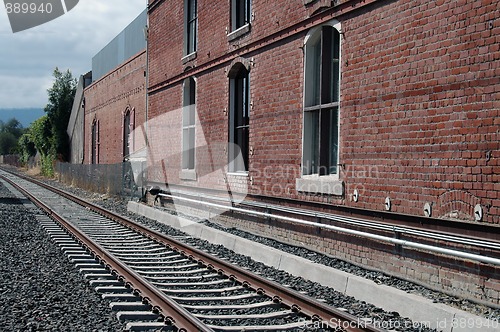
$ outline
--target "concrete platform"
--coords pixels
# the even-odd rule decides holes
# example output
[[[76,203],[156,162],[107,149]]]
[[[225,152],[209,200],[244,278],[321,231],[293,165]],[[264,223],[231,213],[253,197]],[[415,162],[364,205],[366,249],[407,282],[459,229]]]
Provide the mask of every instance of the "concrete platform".
[[[410,318],[414,322],[419,322],[437,330],[446,332],[471,331],[500,331],[500,322],[495,322],[443,304],[437,303],[418,295],[408,293],[386,285],[380,285],[370,280],[328,267],[294,255],[209,227],[137,202],[129,201],[128,206],[129,211],[165,224],[180,230],[194,237],[202,239],[212,243],[222,245],[236,253],[248,256],[254,260],[275,268],[334,289],[346,295],[374,305],[390,312],[398,312],[401,316]],[[379,327],[390,330],[396,327],[384,326]]]

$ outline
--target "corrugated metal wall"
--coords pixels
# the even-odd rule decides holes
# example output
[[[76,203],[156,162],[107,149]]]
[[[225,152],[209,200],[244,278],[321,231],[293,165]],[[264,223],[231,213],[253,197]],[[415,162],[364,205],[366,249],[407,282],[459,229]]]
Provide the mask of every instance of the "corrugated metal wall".
[[[133,21],[118,35],[106,46],[92,58],[92,80],[95,81],[99,79],[134,55],[138,53],[146,48],[146,42],[144,34],[144,30],[147,24],[147,10],[145,10]]]

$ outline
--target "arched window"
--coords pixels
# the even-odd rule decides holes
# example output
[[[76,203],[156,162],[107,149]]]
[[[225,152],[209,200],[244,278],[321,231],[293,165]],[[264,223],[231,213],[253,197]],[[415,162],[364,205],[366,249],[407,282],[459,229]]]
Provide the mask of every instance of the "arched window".
[[[305,40],[305,77],[303,149],[303,175],[309,175],[313,174],[322,175],[338,174],[339,121],[340,99],[340,45],[341,41],[338,22],[334,21],[311,30]]]
[[[195,108],[196,100],[196,81],[191,77],[184,80],[183,87],[183,105],[182,128],[182,170],[195,170],[195,146],[196,106]]]
[[[99,121],[95,119],[94,120],[91,129],[91,163],[94,164],[98,164],[99,162]]]
[[[244,172],[248,171],[249,161],[249,131],[250,109],[250,92],[249,71],[243,64],[238,62],[233,67],[229,73],[230,82],[229,115],[229,163],[231,172]],[[238,158],[238,152],[241,152],[242,158]]]
[[[134,145],[133,137],[132,133],[135,128],[135,109],[130,109],[128,106],[124,113],[123,122],[123,157],[125,158],[129,156],[132,151],[133,153]]]
[[[123,130],[123,158],[127,157],[130,153],[130,134],[131,130],[130,125],[130,110],[127,110],[127,111],[124,117]]]

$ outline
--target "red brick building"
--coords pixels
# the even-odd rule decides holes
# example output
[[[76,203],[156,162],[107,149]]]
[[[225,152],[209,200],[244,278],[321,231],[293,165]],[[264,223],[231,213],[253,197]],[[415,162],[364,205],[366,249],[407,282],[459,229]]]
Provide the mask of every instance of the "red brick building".
[[[127,139],[136,127],[143,124],[146,116],[145,111],[146,107],[145,88],[146,52],[142,51],[122,65],[88,87],[85,91],[85,149],[86,153],[84,163],[107,164],[121,163],[135,148],[133,143],[134,139]]]
[[[84,89],[84,97],[85,120],[84,127],[84,164],[113,164],[123,162],[133,152],[144,148],[144,137],[136,137],[134,130],[141,127],[146,120],[146,55],[144,29],[147,23],[147,14],[145,10],[126,28],[93,58],[92,73],[93,83]]]
[[[149,41],[148,121],[152,123],[149,134],[152,152],[149,180],[174,184],[224,189],[226,184],[217,177],[206,178],[208,164],[214,169],[227,167],[229,182],[254,195],[281,197],[375,210],[389,209],[397,213],[475,221],[475,207],[478,221],[500,224],[500,113],[500,8],[494,0],[466,2],[460,1],[310,1],[174,1],[150,0],[149,5]],[[242,148],[242,161],[231,163],[232,148],[219,148],[216,157],[206,153],[204,147],[229,142]],[[197,117],[189,123],[182,122],[182,107],[190,104]],[[163,115],[169,129],[165,131],[165,123],[155,132],[154,118]]]
[[[191,0],[177,1],[149,0],[148,73],[148,179],[150,184],[168,184],[170,190],[188,190],[192,188],[248,193],[251,199],[275,202],[317,202],[332,206],[390,212],[397,216],[407,215],[500,225],[500,7],[495,0],[453,1],[367,0],[225,1]],[[404,255],[391,253],[391,246],[346,235],[324,236],[323,241],[286,223],[261,224],[246,220],[231,220],[228,224],[313,248],[362,265],[414,280],[455,293],[499,304],[500,292],[498,268],[439,256],[413,254],[417,250],[407,250]]]

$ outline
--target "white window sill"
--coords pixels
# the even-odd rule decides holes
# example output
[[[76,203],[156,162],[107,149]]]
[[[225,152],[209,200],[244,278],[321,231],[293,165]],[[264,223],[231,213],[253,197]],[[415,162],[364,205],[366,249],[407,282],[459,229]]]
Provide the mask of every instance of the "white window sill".
[[[181,59],[182,63],[184,64],[195,59],[197,57],[197,53],[196,51],[192,53],[185,56]]]
[[[231,41],[238,38],[247,33],[250,31],[250,23],[247,23],[247,24],[230,33],[227,35],[228,41]]]
[[[248,177],[248,172],[228,172],[227,175],[234,176]]]
[[[197,179],[197,174],[195,170],[193,169],[183,169],[180,171],[179,178],[182,180],[196,181]]]
[[[339,180],[338,175],[328,176],[309,175],[296,179],[296,190],[300,192],[316,193],[332,195],[340,196],[344,195],[344,185],[343,181]]]

